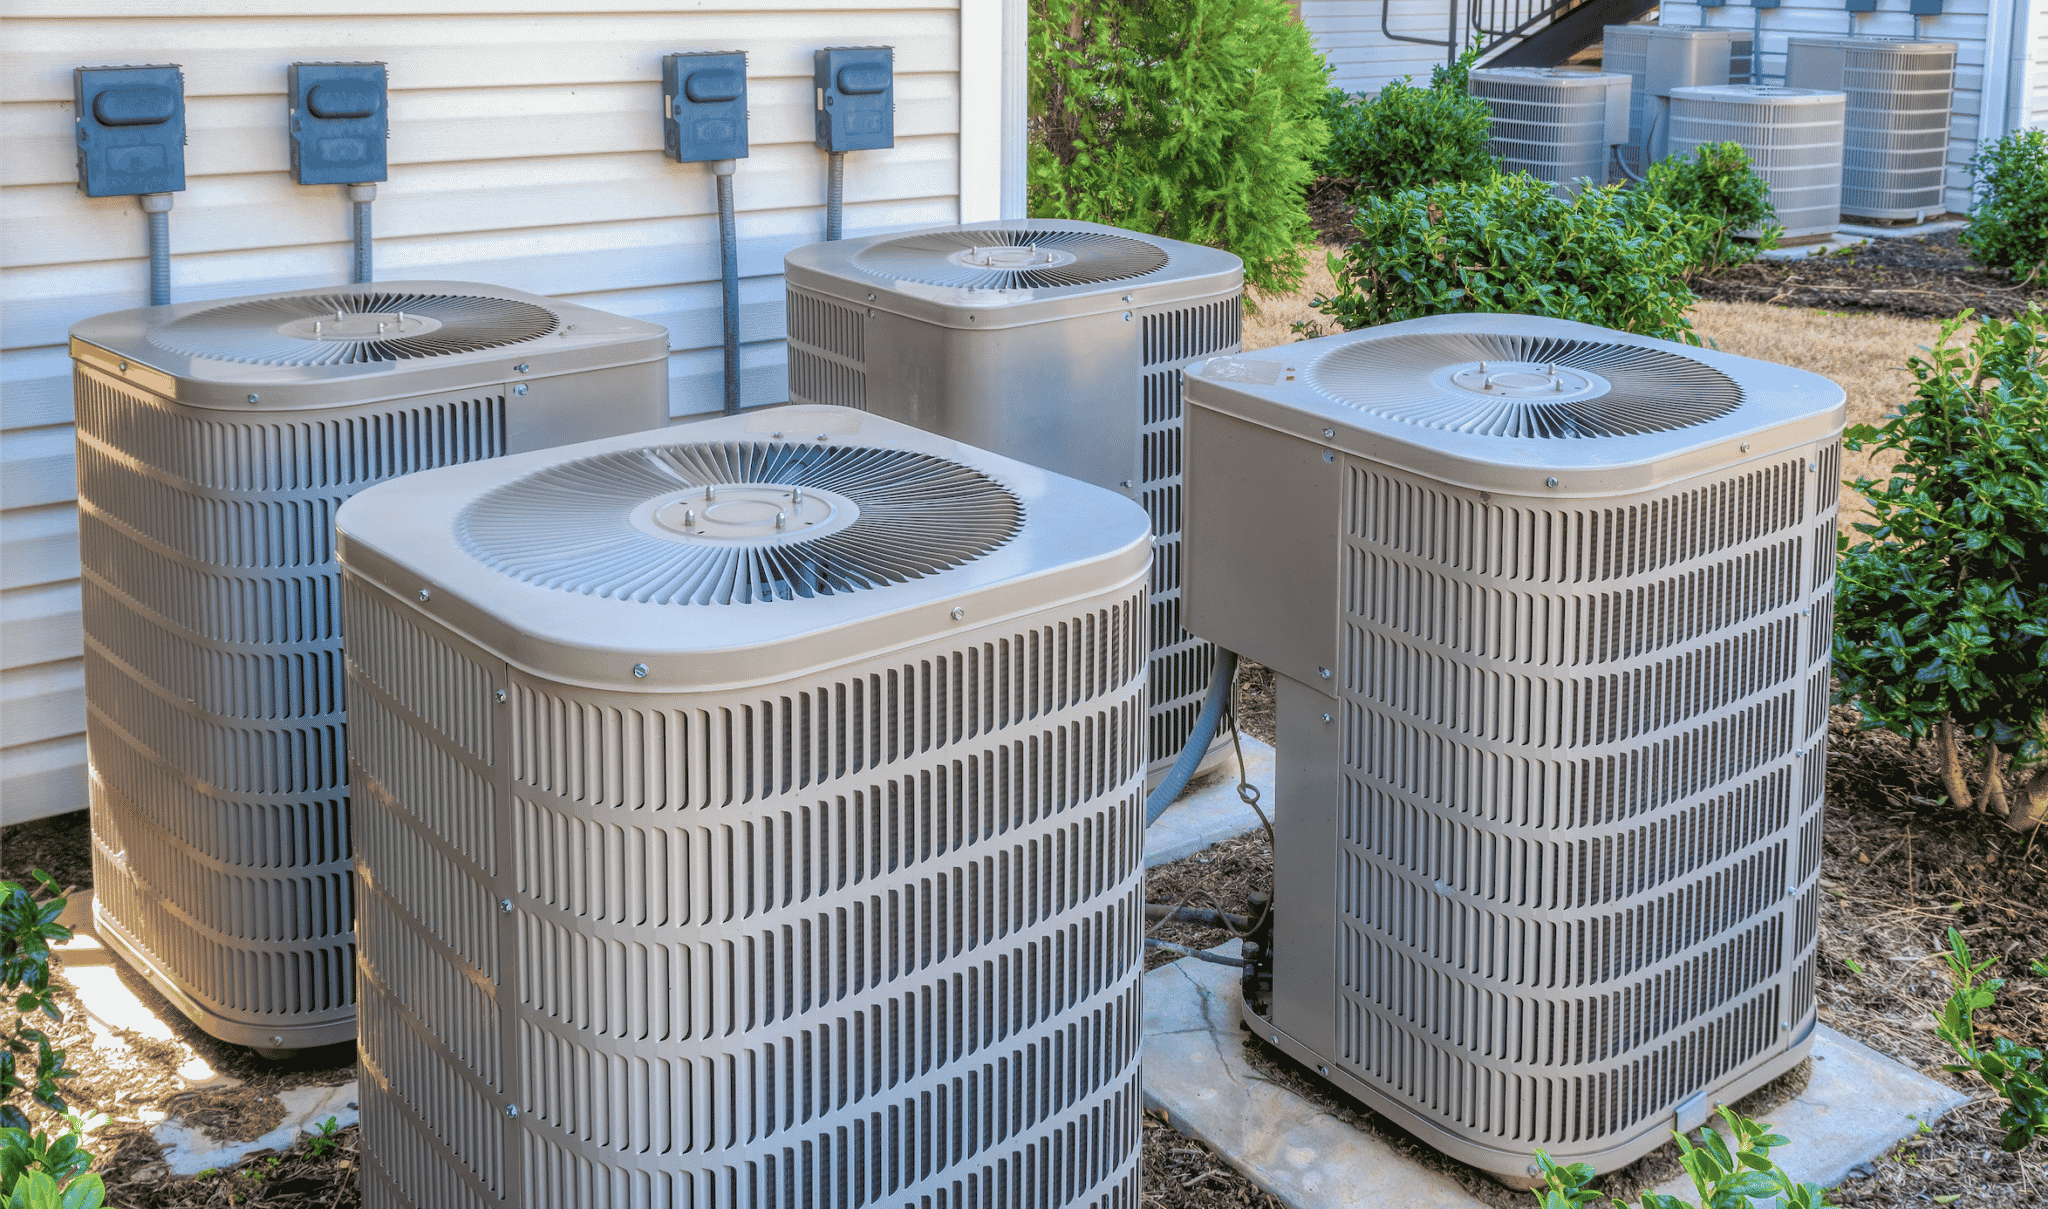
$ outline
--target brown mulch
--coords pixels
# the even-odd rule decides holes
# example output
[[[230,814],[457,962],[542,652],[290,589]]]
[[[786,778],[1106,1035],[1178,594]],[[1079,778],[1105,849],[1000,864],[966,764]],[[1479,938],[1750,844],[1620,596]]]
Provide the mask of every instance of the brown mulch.
[[[1948,318],[1967,308],[1983,316],[2009,318],[2025,310],[2031,301],[2048,306],[2048,280],[2020,281],[2007,272],[1977,267],[1951,231],[1927,236],[1882,238],[1829,255],[1782,261],[1760,261],[1697,277],[1691,285],[1700,298],[1724,301],[1747,301],[1838,311],[1872,311],[1911,317]]]
[[[1999,1150],[1998,1101],[1979,1080],[1940,1069],[1952,1056],[1933,1033],[1931,1017],[1948,995],[1940,958],[1947,927],[1958,927],[1978,957],[2001,956],[1994,972],[2008,980],[1997,1007],[1978,1013],[1981,1028],[2036,1046],[2048,1040],[2048,981],[2029,972],[2029,960],[2048,955],[2048,843],[2033,843],[1992,820],[1945,807],[1932,757],[1894,734],[1858,729],[1854,712],[1837,706],[1831,720],[1828,811],[1825,824],[1819,1004],[1822,1021],[1909,1066],[1979,1097],[1878,1158],[1831,1193],[1832,1203],[1852,1209],[1963,1209],[2048,1204],[2048,1140],[2017,1157]],[[1498,1209],[1529,1205],[1529,1193],[1509,1190],[1485,1174],[1443,1157],[1375,1113],[1333,1091],[1309,1070],[1249,1036],[1246,1056],[1264,1076],[1292,1087],[1315,1107],[1383,1138],[1415,1161],[1452,1177],[1477,1199]],[[1179,1209],[1265,1208],[1264,1194],[1200,1143],[1150,1121],[1145,1141],[1148,1203]],[[1270,860],[1262,833],[1254,833],[1150,872],[1147,899],[1243,910],[1244,895],[1270,887]],[[1239,675],[1237,710],[1246,731],[1272,741],[1272,673],[1247,662]],[[1610,1197],[1628,1197],[1680,1173],[1675,1151],[1668,1146],[1595,1185]],[[1746,1098],[1737,1108],[1762,1120],[1805,1085],[1804,1066]],[[1199,949],[1224,942],[1229,933],[1183,924],[1163,924],[1151,934]],[[1173,959],[1155,950],[1151,965]]]

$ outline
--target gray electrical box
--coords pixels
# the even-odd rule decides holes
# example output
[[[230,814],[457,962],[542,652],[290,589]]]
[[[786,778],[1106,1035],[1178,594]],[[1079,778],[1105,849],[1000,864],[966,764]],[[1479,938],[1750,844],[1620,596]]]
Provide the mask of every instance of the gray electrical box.
[[[833,47],[814,52],[816,145],[822,150],[837,152],[893,147],[893,47]]]
[[[746,70],[744,52],[682,52],[663,57],[664,125],[664,152],[670,158],[684,163],[744,158],[748,153]]]
[[[387,152],[388,124],[386,65],[382,63],[296,63],[289,67],[289,131],[292,165],[297,182],[303,185],[373,183],[388,178]]]
[[[182,191],[185,187],[183,148],[187,137],[181,68],[175,64],[146,66],[82,67],[73,69],[79,187],[89,196],[102,197]]]

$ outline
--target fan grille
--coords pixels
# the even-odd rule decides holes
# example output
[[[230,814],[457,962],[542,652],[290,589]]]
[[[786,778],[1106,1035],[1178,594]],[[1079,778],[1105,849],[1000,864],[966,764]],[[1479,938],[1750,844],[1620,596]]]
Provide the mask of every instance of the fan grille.
[[[1014,537],[1022,520],[1021,502],[996,482],[967,466],[908,451],[775,442],[682,444],[614,452],[550,467],[493,491],[470,506],[458,520],[458,536],[470,553],[489,566],[523,582],[601,597],[653,604],[742,604],[839,594],[920,579],[985,555]],[[827,532],[727,541],[697,541],[637,525],[632,517],[650,502],[707,488],[749,484],[815,488],[850,501],[857,513],[849,523]]]
[[[1164,268],[1170,258],[1163,249],[1139,239],[1093,231],[998,228],[967,228],[927,233],[876,243],[855,254],[854,266],[877,277],[969,289],[1028,289],[1066,287],[1130,279]],[[1036,250],[1045,263],[1008,265],[974,263],[970,257],[977,251],[1008,248]]]
[[[546,308],[517,300],[468,295],[373,292],[299,295],[238,301],[184,316],[148,333],[150,342],[166,350],[209,360],[273,366],[325,366],[397,361],[472,352],[528,341],[551,333],[560,325],[557,316]]]
[[[1724,373],[1691,358],[1639,346],[1577,339],[1484,333],[1441,333],[1393,336],[1351,343],[1325,356],[1311,369],[1314,386],[1339,402],[1379,416],[1435,429],[1517,438],[1583,438],[1649,434],[1702,424],[1730,413],[1742,403],[1742,389]],[[1461,383],[1482,380],[1487,363],[1555,368],[1568,390],[1495,396]]]

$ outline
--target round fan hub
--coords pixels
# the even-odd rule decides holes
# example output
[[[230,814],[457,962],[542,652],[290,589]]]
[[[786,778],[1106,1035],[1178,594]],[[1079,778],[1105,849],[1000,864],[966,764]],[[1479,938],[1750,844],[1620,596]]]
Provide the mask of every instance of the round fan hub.
[[[950,262],[968,267],[1007,270],[1049,269],[1075,263],[1079,258],[1073,253],[1063,249],[1028,245],[999,245],[968,248],[955,253],[947,258]]]
[[[292,338],[316,341],[355,341],[422,336],[440,329],[443,325],[440,320],[427,316],[399,311],[380,312],[337,312],[333,315],[298,319],[279,325],[275,330],[281,335]]]
[[[1508,361],[1477,361],[1446,367],[1435,376],[1440,387],[1454,387],[1493,398],[1562,401],[1582,398],[1605,392],[1609,383],[1590,371],[1548,363]]]
[[[719,543],[757,543],[808,539],[845,529],[859,516],[859,508],[845,496],[821,488],[755,483],[713,485],[658,499],[644,507],[644,526],[664,537]]]

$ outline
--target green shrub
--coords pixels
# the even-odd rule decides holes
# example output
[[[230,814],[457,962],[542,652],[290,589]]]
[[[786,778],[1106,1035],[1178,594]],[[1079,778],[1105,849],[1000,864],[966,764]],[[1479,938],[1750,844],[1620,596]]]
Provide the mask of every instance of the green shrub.
[[[2034,279],[2048,271],[2048,132],[2037,128],[2010,133],[1982,150],[1970,163],[1980,193],[1959,240],[1980,263]]]
[[[1694,1143],[1674,1131],[1683,1169],[1691,1179],[1699,1199],[1696,1203],[1648,1190],[1641,1194],[1640,1209],[1748,1209],[1753,1198],[1774,1198],[1777,1209],[1829,1209],[1825,1190],[1814,1184],[1795,1182],[1768,1153],[1790,1141],[1767,1124],[1758,1123],[1724,1106],[1719,1109],[1734,1143],[1711,1128],[1701,1128]],[[1533,1191],[1540,1209],[1580,1209],[1604,1198],[1587,1187],[1597,1173],[1587,1164],[1558,1165],[1541,1150],[1535,1152],[1537,1169],[1544,1181]]]
[[[33,1021],[38,1015],[60,1022],[63,1016],[50,988],[50,943],[70,939],[70,929],[56,922],[66,904],[54,880],[37,869],[31,875],[42,895],[11,881],[0,881],[0,989],[17,1014],[0,1047],[0,1196],[6,1209],[92,1209],[105,1201],[99,1176],[84,1173],[91,1157],[81,1148],[86,1133],[106,1119],[85,1120],[70,1114],[57,1081],[76,1073],[64,1066],[65,1055]],[[41,1131],[31,1132],[31,1121],[14,1099],[18,1092],[54,1114],[64,1114],[68,1127],[53,1140]]]
[[[1995,1037],[1989,1051],[1978,1047],[1973,1013],[1993,1004],[2004,980],[1983,980],[1982,975],[1998,958],[1975,962],[1960,931],[1950,927],[1947,932],[1949,950],[1944,956],[1953,992],[1935,1018],[1937,1033],[1963,1061],[1944,1068],[1954,1073],[1977,1072],[2006,1102],[1998,1121],[2007,1132],[2000,1145],[2009,1153],[2024,1150],[2037,1135],[2048,1134],[2048,1058],[2039,1047],[2023,1046],[2006,1037]],[[2034,972],[2048,977],[2048,962],[2033,962]]]
[[[1907,363],[1918,384],[1913,398],[1882,426],[1852,426],[1846,445],[1901,455],[1886,483],[1861,478],[1853,485],[1868,498],[1876,523],[1855,525],[1868,539],[1852,545],[1844,534],[1838,569],[1833,658],[1839,696],[1859,707],[1866,725],[1934,738],[1952,803],[2004,816],[2014,828],[2031,827],[2048,814],[2048,576],[2048,316],[2037,306],[2009,323],[1988,318],[1964,344],[1952,343],[1968,314],[1944,325],[1939,344]],[[1957,740],[1964,734],[1986,746],[1985,790],[1980,803],[1962,770]],[[2000,748],[2010,748],[2019,767],[2041,763],[2017,804],[2005,801]]]
[[[1092,221],[1227,249],[1244,259],[1247,281],[1265,291],[1292,290],[1304,276],[1303,248],[1312,238],[1303,198],[1328,135],[1315,110],[1326,72],[1305,27],[1295,21],[1285,0],[1032,0],[1030,42],[1032,90],[1029,188],[1032,215]]]
[[[1671,156],[1652,165],[1637,193],[1640,197],[1653,198],[1678,211],[1705,219],[1693,257],[1696,267],[1707,270],[1754,260],[1758,250],[1775,247],[1782,229],[1776,225],[1769,185],[1753,169],[1747,153],[1737,142],[1704,143],[1687,156]],[[1735,239],[1738,232],[1756,232],[1754,244]]]
[[[1489,149],[1491,114],[1484,101],[1466,94],[1467,74],[1478,52],[1471,50],[1454,63],[1435,68],[1428,87],[1417,87],[1405,78],[1386,85],[1376,96],[1350,95],[1333,88],[1326,92],[1321,113],[1330,128],[1330,145],[1316,168],[1319,175],[1354,179],[1356,193],[1381,194],[1442,183],[1479,183],[1499,173],[1498,162]]]
[[[1549,184],[1520,173],[1496,176],[1478,184],[1449,184],[1364,199],[1356,219],[1357,239],[1344,253],[1329,256],[1339,291],[1312,304],[1345,331],[1439,313],[1510,312],[1574,320],[1647,335],[1697,342],[1686,314],[1696,299],[1683,279],[1699,236],[1700,219],[1680,214],[1652,198],[1633,198],[1617,187],[1591,187],[1569,200],[1555,197]]]

